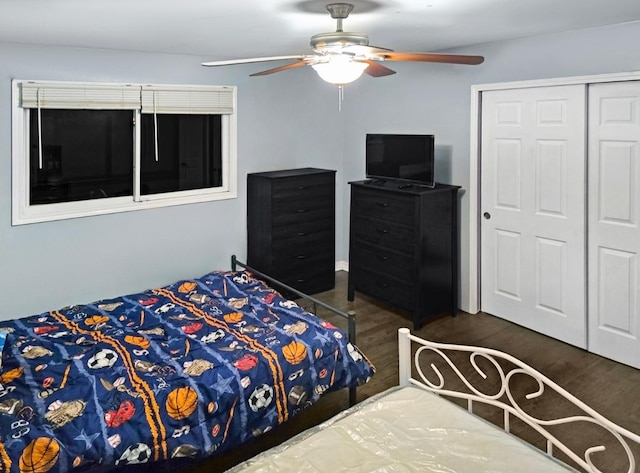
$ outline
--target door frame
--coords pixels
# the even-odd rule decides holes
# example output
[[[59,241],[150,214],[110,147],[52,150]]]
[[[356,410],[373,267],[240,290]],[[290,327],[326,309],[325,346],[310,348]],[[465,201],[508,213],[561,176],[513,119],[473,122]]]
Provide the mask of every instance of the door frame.
[[[473,314],[480,312],[481,306],[480,296],[481,292],[480,265],[481,252],[480,223],[481,204],[480,200],[481,184],[481,131],[482,93],[486,91],[566,85],[586,85],[605,82],[616,82],[634,80],[640,80],[640,71],[557,78],[482,84],[471,86],[470,129],[470,167],[469,190],[469,236],[468,307],[461,309]]]

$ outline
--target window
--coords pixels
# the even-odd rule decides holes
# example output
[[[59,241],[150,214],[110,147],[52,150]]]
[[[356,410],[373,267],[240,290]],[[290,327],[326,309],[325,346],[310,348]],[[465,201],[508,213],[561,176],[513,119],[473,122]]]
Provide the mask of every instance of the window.
[[[141,155],[141,194],[148,195],[186,190],[201,189],[222,186],[221,120],[219,115],[182,115],[165,114],[157,116],[157,127],[153,115],[142,115]]]
[[[13,81],[12,178],[12,219],[14,225],[231,198],[236,196],[236,144],[235,87],[142,85],[86,83]]]
[[[132,126],[132,113],[128,111],[112,110],[80,110],[44,109],[39,113],[30,113],[29,122],[29,175],[30,179],[29,194],[29,204],[33,206],[64,202],[73,202],[98,198],[133,195],[133,179],[134,145]]]

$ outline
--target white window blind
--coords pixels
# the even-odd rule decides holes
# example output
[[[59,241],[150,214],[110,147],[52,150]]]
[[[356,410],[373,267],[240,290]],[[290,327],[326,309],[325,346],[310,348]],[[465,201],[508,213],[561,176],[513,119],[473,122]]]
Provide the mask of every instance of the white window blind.
[[[53,82],[21,82],[20,87],[20,107],[25,108],[86,109],[109,109],[113,110],[124,109],[141,109],[144,113],[234,114],[234,88],[228,87],[192,86],[188,87],[156,86],[144,86],[129,84],[58,83]]]
[[[192,114],[234,114],[234,89],[227,87],[207,88],[191,87],[174,88],[159,86],[142,86],[142,113],[169,113]]]
[[[124,84],[120,85],[102,84],[86,84],[82,83],[72,84],[67,83],[23,82],[21,86],[20,97],[20,107],[25,108],[83,109],[94,109],[124,110],[140,109],[140,86]]]

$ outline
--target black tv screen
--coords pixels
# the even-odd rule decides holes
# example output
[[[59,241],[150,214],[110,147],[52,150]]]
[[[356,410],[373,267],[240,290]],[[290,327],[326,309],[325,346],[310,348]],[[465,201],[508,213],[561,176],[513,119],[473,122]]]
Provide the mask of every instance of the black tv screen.
[[[435,165],[434,158],[434,135],[382,134],[366,134],[366,172],[367,178],[382,179],[398,179],[432,187],[435,185],[434,169]]]

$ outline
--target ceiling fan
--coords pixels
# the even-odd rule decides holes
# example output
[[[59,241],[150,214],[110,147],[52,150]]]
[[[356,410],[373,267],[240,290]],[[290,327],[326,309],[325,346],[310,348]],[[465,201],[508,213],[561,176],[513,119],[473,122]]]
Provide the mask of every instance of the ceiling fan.
[[[393,50],[369,45],[369,39],[366,34],[343,31],[342,23],[353,10],[353,5],[348,3],[331,3],[326,7],[332,18],[337,20],[336,32],[320,33],[311,37],[310,44],[314,54],[304,54],[215,61],[201,63],[205,66],[217,66],[287,60],[294,60],[286,64],[252,74],[250,76],[262,76],[310,65],[326,81],[342,88],[343,85],[354,81],[364,73],[372,77],[381,77],[395,74],[394,70],[382,64],[386,62],[400,61],[433,62],[472,65],[481,64],[485,59],[481,56],[411,52],[394,52]]]

